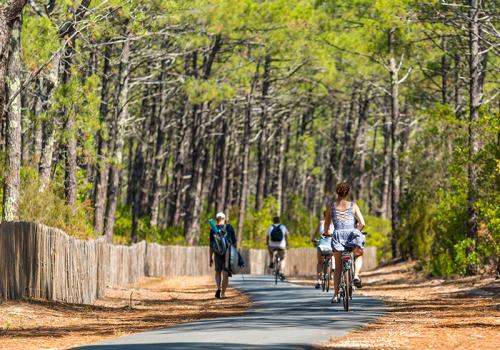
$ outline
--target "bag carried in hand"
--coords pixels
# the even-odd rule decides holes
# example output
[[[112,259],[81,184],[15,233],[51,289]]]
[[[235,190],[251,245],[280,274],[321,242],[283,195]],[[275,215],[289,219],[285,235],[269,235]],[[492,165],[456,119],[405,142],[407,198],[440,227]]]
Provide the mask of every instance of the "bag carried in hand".
[[[234,245],[230,245],[228,249],[229,255],[229,268],[232,274],[238,274],[240,271],[244,266],[244,262],[242,257]]]
[[[283,232],[281,228],[281,225],[273,225],[273,227],[271,231],[270,236],[271,241],[276,242],[281,242],[283,239]]]
[[[225,254],[229,245],[226,235],[226,232],[225,232],[217,227],[213,219],[210,219],[209,222],[211,227],[214,232],[213,238],[214,236],[214,238],[211,244],[211,247],[214,253],[222,256],[223,255]]]

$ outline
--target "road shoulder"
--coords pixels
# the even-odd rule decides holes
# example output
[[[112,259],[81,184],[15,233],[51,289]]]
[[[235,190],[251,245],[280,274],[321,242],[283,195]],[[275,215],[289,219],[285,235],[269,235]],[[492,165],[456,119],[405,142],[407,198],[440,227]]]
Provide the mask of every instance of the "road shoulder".
[[[414,272],[414,263],[401,263],[383,267],[365,274],[363,279],[365,286],[362,290],[363,295],[382,298],[386,304],[387,314],[379,318],[374,322],[351,332],[340,338],[331,339],[322,349],[430,349],[440,350],[462,348],[492,349],[497,347],[500,333],[500,306],[499,299],[500,283],[492,278],[484,277],[471,277],[451,280],[437,279],[430,279]]]

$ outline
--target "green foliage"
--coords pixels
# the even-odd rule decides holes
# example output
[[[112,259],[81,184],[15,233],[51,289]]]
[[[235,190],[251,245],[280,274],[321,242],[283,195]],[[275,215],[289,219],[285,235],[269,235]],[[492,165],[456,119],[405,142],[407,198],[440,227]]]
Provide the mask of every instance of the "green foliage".
[[[391,259],[390,242],[391,225],[390,220],[375,216],[370,214],[365,203],[361,200],[356,202],[359,206],[365,220],[366,225],[363,230],[367,232],[366,241],[366,246],[372,246],[377,248],[377,258],[379,262],[386,262]]]
[[[152,226],[148,217],[141,217],[138,221],[137,235],[138,241],[143,240],[150,243],[156,243],[166,245],[186,245],[182,228],[183,227],[173,227],[161,228]],[[130,207],[125,205],[120,205],[117,209],[114,234],[113,239],[115,243],[126,244],[130,243],[132,228],[132,219]]]
[[[46,62],[59,47],[59,39],[57,29],[48,17],[42,16],[23,16],[22,37],[21,43],[22,47],[22,57],[25,67],[30,70],[34,70]]]
[[[316,228],[318,221],[316,213],[311,213],[307,208],[302,198],[298,195],[290,196],[286,211],[282,216],[284,225],[285,224],[290,232],[290,247],[302,247],[305,245],[309,245],[311,235]]]
[[[193,104],[200,104],[204,102],[214,102],[219,103],[230,100],[235,95],[235,91],[228,83],[218,82],[212,79],[205,80],[199,79],[187,79],[185,83],[186,95],[187,93],[189,101]]]
[[[38,177],[38,173],[35,169],[28,167],[21,168],[21,189],[19,209],[19,218],[23,221],[29,221],[44,224],[53,227],[58,228],[71,235],[83,239],[95,238],[99,235],[94,231],[92,224],[92,212],[91,203],[87,201],[83,202],[77,203],[75,207],[68,207],[65,203],[64,199],[56,193],[50,187],[43,192],[39,191],[40,184]]]
[[[261,210],[257,212],[255,210],[255,198],[250,199],[243,226],[243,239],[242,246],[250,248],[264,248],[266,245],[266,236],[268,228],[271,226],[273,217],[277,215],[278,209],[278,203],[274,197],[269,197],[265,199]]]
[[[496,142],[498,131],[498,121],[487,114],[482,116],[480,124],[481,133],[482,151],[478,153],[479,177],[480,189],[478,207],[481,219],[479,234],[474,253],[466,255],[466,248],[475,245],[466,237],[467,217],[467,166],[467,127],[466,122],[456,118],[447,105],[436,105],[427,111],[426,118],[416,138],[415,147],[406,155],[409,165],[408,172],[420,174],[412,178],[402,203],[402,235],[398,243],[404,256],[415,258],[423,262],[432,274],[446,277],[465,273],[468,265],[472,263],[481,266],[494,265],[499,256],[499,197],[495,188],[498,177],[496,169],[499,148]]]

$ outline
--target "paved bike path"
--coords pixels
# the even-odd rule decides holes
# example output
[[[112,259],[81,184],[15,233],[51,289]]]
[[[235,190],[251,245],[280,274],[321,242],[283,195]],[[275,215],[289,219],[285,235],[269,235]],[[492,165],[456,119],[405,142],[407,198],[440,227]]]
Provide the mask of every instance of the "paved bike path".
[[[198,321],[167,328],[129,335],[94,345],[77,348],[81,350],[142,350],[179,349],[229,349],[233,350],[254,349],[311,349],[315,345],[323,343],[334,337],[339,337],[351,330],[373,320],[384,312],[383,302],[372,298],[354,295],[351,312],[344,312],[341,304],[330,304],[331,293],[324,293],[309,286],[301,286],[288,283],[280,283],[276,286],[271,276],[244,276],[238,275],[231,279],[231,285],[248,294],[253,301],[253,305],[248,312],[238,316],[217,318]]]

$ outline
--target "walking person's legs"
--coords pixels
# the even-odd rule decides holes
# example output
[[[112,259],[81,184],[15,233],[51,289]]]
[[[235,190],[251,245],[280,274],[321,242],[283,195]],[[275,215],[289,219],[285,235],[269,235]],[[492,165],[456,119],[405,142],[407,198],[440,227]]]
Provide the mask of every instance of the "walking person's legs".
[[[223,272],[222,270],[222,276],[221,293],[221,298],[225,298],[225,293],[229,283],[229,277],[228,272],[224,270]]]
[[[224,257],[218,256],[220,255],[215,254],[214,258],[215,270],[215,281],[217,286],[217,290],[215,295],[216,299],[221,297],[221,290],[224,283],[223,282],[222,275],[224,268]]]
[[[215,274],[215,280],[217,288],[216,294],[215,296],[216,298],[220,298],[221,292],[221,271],[217,271],[216,269]]]

